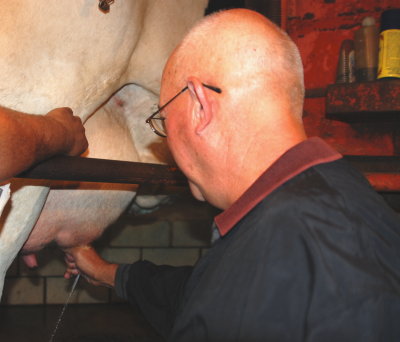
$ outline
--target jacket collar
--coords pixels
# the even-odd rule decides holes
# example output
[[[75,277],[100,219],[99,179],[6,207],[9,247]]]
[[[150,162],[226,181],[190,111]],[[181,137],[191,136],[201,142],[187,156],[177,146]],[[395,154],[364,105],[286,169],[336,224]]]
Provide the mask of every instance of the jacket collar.
[[[320,138],[314,137],[306,140],[296,145],[287,151],[270,166],[241,196],[240,198],[227,209],[214,218],[221,236],[225,235],[247,214],[259,203],[274,190],[286,182],[307,169],[318,164],[330,162],[342,158],[342,155],[333,149]]]

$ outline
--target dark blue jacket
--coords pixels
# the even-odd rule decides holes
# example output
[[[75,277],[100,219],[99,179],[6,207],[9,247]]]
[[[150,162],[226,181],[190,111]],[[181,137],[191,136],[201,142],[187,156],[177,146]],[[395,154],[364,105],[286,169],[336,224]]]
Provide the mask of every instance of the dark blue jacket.
[[[336,157],[327,162],[321,156],[332,155],[321,141],[313,139],[301,144],[290,151],[268,170],[236,204],[216,219],[222,236],[194,267],[175,268],[166,266],[157,266],[145,261],[120,268],[117,279],[120,294],[140,306],[144,314],[162,335],[168,336],[170,341],[241,341],[374,342],[400,341],[400,223],[398,215],[390,209],[364,178],[345,161]],[[251,206],[246,206],[257,193],[266,194],[261,201],[252,202]],[[315,155],[310,163],[310,154],[321,148]]]

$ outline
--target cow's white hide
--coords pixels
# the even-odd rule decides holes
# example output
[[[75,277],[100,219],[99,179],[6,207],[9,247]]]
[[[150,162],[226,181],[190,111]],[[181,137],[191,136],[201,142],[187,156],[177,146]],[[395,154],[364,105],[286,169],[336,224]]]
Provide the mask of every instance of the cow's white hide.
[[[10,184],[0,185],[0,217],[2,213],[2,211],[8,200],[10,196]]]
[[[162,68],[168,56],[187,30],[203,15],[207,0],[138,0],[132,1],[116,0],[108,14],[104,14],[97,9],[97,0],[37,0],[33,1],[15,0],[0,0],[2,22],[0,26],[0,105],[21,111],[42,115],[55,107],[70,106],[84,121],[115,92],[127,83],[133,83],[153,93],[158,93]],[[26,240],[38,218],[49,192],[48,188],[36,185],[27,187],[22,181],[14,181],[12,185],[12,198],[0,218],[0,294],[2,290],[5,272]],[[70,227],[77,224],[77,231],[89,230],[94,237],[96,229],[102,229],[118,215],[118,210],[107,207],[112,199],[117,202],[121,212],[131,200],[134,193],[128,190],[118,194],[114,191],[107,191],[108,195],[101,200],[96,191],[96,205],[85,198],[83,204],[75,201],[75,191],[52,191],[48,198],[55,201],[45,205],[50,211],[37,222],[38,229],[49,232],[57,220],[57,226]],[[104,128],[113,120],[110,113],[104,112],[100,116],[96,114],[86,122],[91,156],[119,159],[147,161],[150,154],[142,151],[148,138],[141,137],[141,145],[129,146],[130,140],[124,127],[120,126],[117,134]],[[134,129],[137,123],[142,124],[144,116],[137,121],[128,119],[130,135],[135,139],[140,132]],[[74,242],[71,234],[60,233],[55,236],[64,246]],[[95,208],[103,208],[100,215],[95,213]],[[98,135],[99,128],[104,130],[103,135]],[[77,243],[86,239],[76,239]]]
[[[51,189],[38,221],[31,233],[28,240],[23,247],[23,251],[34,251],[40,249],[54,239],[61,247],[68,247],[86,244],[100,236],[104,229],[119,217],[122,211],[134,198],[137,185],[100,184],[92,183],[69,183],[65,184],[60,183],[57,190]],[[85,123],[86,130],[91,142],[89,152],[89,157],[119,160],[159,163],[167,159],[168,151],[164,142],[154,134],[146,126],[144,118],[153,110],[157,102],[157,96],[136,85],[127,85],[121,90],[103,107]],[[148,207],[157,203],[157,198],[150,197]]]

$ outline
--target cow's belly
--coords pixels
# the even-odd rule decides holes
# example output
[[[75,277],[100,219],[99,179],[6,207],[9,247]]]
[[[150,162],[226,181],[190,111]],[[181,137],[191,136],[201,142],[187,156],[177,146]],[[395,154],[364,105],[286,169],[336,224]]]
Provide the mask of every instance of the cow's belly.
[[[103,14],[97,7],[97,1],[76,0],[72,2],[67,0],[47,1],[42,0],[32,1],[16,0],[2,4],[2,24],[0,28],[0,75],[0,105],[13,109],[34,114],[44,114],[55,107],[68,106],[84,121],[121,86],[127,82],[127,73],[134,48],[138,42],[141,34],[141,27],[146,17],[147,2],[143,0],[133,1],[116,1],[110,14]]]
[[[99,237],[106,228],[118,218],[123,210],[127,208],[134,198],[136,186],[127,187],[118,190],[110,184],[102,184],[102,186],[95,186],[96,190],[92,190],[90,184],[76,184],[76,188],[85,190],[67,190],[63,189],[55,190],[51,190],[40,217],[23,248],[23,252],[28,252],[37,251],[53,240],[62,247],[69,247],[87,244]]]
[[[62,247],[67,247],[86,244],[99,237],[106,227],[115,221],[133,200],[136,194],[137,185],[125,185],[86,183],[60,183],[56,188],[51,189],[42,212],[23,249],[26,252],[38,250],[48,243],[54,240]],[[160,154],[164,157],[166,148],[162,141],[153,134],[144,134],[143,130],[150,132],[149,128],[145,126],[144,121],[147,113],[151,112],[157,102],[157,96],[135,85],[129,85],[120,90],[108,103],[86,122],[85,126],[89,144],[89,157],[131,161],[160,162],[154,155],[154,150],[164,151]],[[137,138],[138,144],[133,143],[133,137]],[[154,204],[158,203],[156,198]]]
[[[36,114],[44,114],[55,107],[68,106],[85,121],[92,112],[122,85],[132,81],[154,91],[158,91],[162,68],[167,57],[189,27],[203,15],[208,0],[198,0],[191,2],[184,0],[156,0],[116,1],[107,15],[97,11],[97,2],[82,0],[71,3],[66,0],[50,2],[44,0],[27,2],[16,0],[3,3],[0,36],[1,57],[0,62],[0,105]],[[67,231],[73,222],[78,224],[75,231],[96,230],[103,229],[118,216],[115,209],[108,208],[99,215],[99,211],[91,211],[95,204],[104,209],[111,199],[87,190],[82,190],[89,198],[79,202],[66,190],[51,192],[43,217],[38,217],[48,195],[48,188],[41,186],[23,186],[22,181],[12,181],[12,196],[0,219],[0,295],[5,273],[36,223],[32,238],[31,248],[37,248],[45,239],[55,239],[65,245],[71,240],[71,231]],[[119,105],[116,101],[117,115],[121,115],[128,125],[131,136],[136,143],[137,160],[133,156],[135,148],[125,152],[130,156],[121,156],[121,135],[101,124],[102,120],[96,120],[97,112],[93,119],[93,125],[99,124],[104,130],[91,134],[89,120],[87,124],[91,152],[90,156],[103,158],[159,162],[157,157],[164,154],[164,149],[152,138],[150,133],[146,135],[143,120],[150,110],[146,108],[135,113],[128,113],[125,107]],[[116,201],[121,213],[134,195],[134,191],[106,192]],[[97,133],[101,141],[104,134],[113,140],[104,140],[99,154],[93,152]],[[128,86],[124,91],[135,96],[141,91]],[[56,213],[45,213],[52,208]],[[111,152],[107,155],[101,154],[106,150]],[[52,230],[48,238],[43,236]],[[98,223],[101,216],[102,229]],[[72,219],[72,214],[78,214],[76,218]],[[124,135],[123,141],[130,140]],[[175,28],[171,32],[171,22]]]

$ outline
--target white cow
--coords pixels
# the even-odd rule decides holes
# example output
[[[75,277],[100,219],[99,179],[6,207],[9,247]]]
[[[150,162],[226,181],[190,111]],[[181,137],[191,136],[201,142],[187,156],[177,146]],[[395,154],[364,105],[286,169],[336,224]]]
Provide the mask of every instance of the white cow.
[[[43,114],[56,107],[68,106],[85,121],[91,157],[128,160],[155,161],[151,150],[156,144],[143,122],[146,114],[153,109],[157,99],[162,68],[168,56],[187,30],[203,15],[208,0],[115,0],[108,14],[98,10],[98,0],[0,0],[1,15],[0,36],[0,105],[24,112]],[[76,184],[73,188],[83,188],[83,191],[62,189],[51,190],[39,183],[27,186],[19,180],[11,184],[12,197],[0,218],[0,295],[2,291],[5,272],[26,241],[35,224],[35,228],[25,248],[32,252],[54,238],[62,246],[86,243],[99,235],[107,225],[116,219],[133,198],[136,186],[128,186],[123,189],[105,184],[99,186],[110,190],[100,192],[86,185]],[[132,84],[119,91],[108,106],[120,108],[116,111],[96,110],[126,84]],[[124,104],[135,99],[136,113],[127,113]]]

